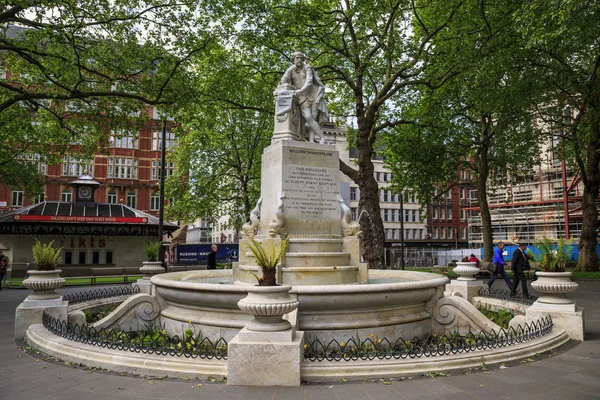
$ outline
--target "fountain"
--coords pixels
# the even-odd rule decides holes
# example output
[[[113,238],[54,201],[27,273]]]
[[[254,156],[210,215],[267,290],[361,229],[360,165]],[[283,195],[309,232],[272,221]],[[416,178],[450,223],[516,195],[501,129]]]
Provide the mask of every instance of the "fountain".
[[[377,376],[383,371],[370,365],[342,367],[321,362],[318,366],[305,364],[303,353],[305,343],[317,339],[323,343],[361,337],[398,338],[424,337],[441,331],[465,334],[473,331],[498,332],[499,327],[487,319],[469,302],[483,284],[467,276],[473,272],[466,266],[457,272],[464,272],[465,278],[452,284],[447,277],[436,274],[407,271],[369,270],[360,258],[361,227],[350,219],[350,210],[339,194],[339,154],[332,145],[304,141],[304,136],[313,139],[323,134],[316,131],[306,136],[304,131],[318,128],[303,121],[310,116],[298,104],[300,97],[290,82],[282,82],[274,93],[276,101],[275,129],[271,144],[263,151],[261,196],[250,216],[250,222],[243,226],[239,261],[229,270],[173,272],[152,276],[150,294],[139,294],[128,299],[113,314],[98,324],[98,328],[122,325],[131,316],[136,324],[152,320],[175,336],[192,327],[214,342],[222,338],[228,342],[227,362],[194,364],[193,359],[175,365],[172,360],[152,359],[153,370],[179,374],[183,370],[198,373],[226,374],[228,385],[299,385],[302,379],[336,379],[340,376]],[[250,239],[276,248],[287,239],[287,247],[277,268],[277,286],[256,286],[255,276],[261,272],[248,248]],[[79,352],[91,360],[101,356],[80,346],[76,351],[58,351],[47,331],[36,327],[28,332],[28,339],[34,346],[66,359],[77,361]],[[559,333],[517,351],[510,357],[533,354],[563,343],[569,338],[563,333]],[[479,365],[484,359],[493,362],[507,358],[508,353],[496,354],[460,357],[447,361],[449,367]],[[149,362],[142,354],[128,358],[120,355],[111,368],[140,371],[139,365]],[[399,374],[438,366],[404,363],[400,361],[381,367]]]

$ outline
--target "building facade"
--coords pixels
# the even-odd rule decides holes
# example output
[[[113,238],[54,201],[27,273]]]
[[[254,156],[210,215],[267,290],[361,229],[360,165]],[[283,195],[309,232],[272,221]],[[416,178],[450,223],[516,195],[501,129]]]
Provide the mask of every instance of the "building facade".
[[[45,178],[43,192],[33,195],[16,188],[4,186],[0,187],[0,213],[8,212],[17,208],[40,202],[44,200],[69,202],[74,201],[75,195],[69,182],[86,172],[101,184],[96,191],[94,201],[125,205],[153,215],[158,215],[160,204],[158,185],[160,177],[162,138],[162,122],[155,108],[148,108],[141,111],[148,114],[149,121],[138,131],[112,132],[109,141],[88,160],[65,154],[61,163],[53,165],[46,165],[37,154],[28,155],[30,161],[36,165],[39,171]],[[172,129],[173,125],[172,121],[167,121],[166,146],[167,150],[175,144],[175,138]],[[173,173],[174,164],[167,161],[165,172],[166,178]]]

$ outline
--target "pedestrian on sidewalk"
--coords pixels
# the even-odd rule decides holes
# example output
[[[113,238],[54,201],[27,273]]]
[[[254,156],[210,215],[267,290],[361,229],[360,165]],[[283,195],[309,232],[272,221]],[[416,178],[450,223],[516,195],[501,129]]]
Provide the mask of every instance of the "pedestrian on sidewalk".
[[[7,273],[8,263],[8,259],[6,256],[2,255],[1,257],[0,255],[0,291],[2,288],[2,283],[5,277],[6,271]]]
[[[515,297],[519,282],[523,283],[522,284],[522,288],[523,294],[525,298],[531,298],[528,292],[527,281],[524,272],[530,269],[528,258],[525,252],[526,250],[526,244],[521,243],[518,248],[513,254],[511,265],[513,272],[514,276],[512,284],[512,288],[511,295]]]
[[[512,285],[505,271],[505,263],[502,255],[504,247],[505,247],[504,242],[499,242],[496,251],[494,252],[494,256],[492,261],[496,266],[495,271],[493,272],[491,277],[487,283],[490,290],[498,274],[499,274],[503,277],[507,285],[512,293]]]

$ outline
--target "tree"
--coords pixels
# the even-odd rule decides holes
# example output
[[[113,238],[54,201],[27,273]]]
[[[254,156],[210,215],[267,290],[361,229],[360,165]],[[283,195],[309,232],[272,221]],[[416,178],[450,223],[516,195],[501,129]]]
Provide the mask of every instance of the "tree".
[[[226,17],[220,21],[232,21],[226,27],[235,43],[234,47],[246,55],[249,63],[261,71],[279,70],[280,77],[293,50],[303,50],[329,90],[328,99],[333,114],[354,118],[357,126],[355,143],[358,151],[357,169],[342,162],[339,169],[358,185],[360,190],[359,212],[369,216],[360,220],[363,235],[362,253],[370,268],[383,268],[384,229],[380,213],[378,184],[375,179],[372,158],[377,148],[377,139],[380,132],[402,123],[402,106],[411,87],[425,86],[434,87],[439,86],[456,73],[451,69],[425,78],[424,73],[430,65],[431,41],[451,23],[455,14],[460,7],[461,1],[433,1],[425,3],[407,0],[384,1],[372,0],[353,0],[308,2],[266,0],[227,2],[221,10]],[[426,10],[435,10],[435,17],[425,21],[420,18]]]
[[[539,106],[540,114],[550,129],[549,133],[561,139],[567,161],[573,159],[578,169],[584,188],[581,207],[583,216],[577,270],[584,271],[597,271],[600,267],[596,250],[598,235],[598,201],[600,190],[600,46],[599,3],[580,0],[570,0],[558,2],[535,1],[526,2],[516,21],[521,30],[532,73],[546,94]]]
[[[98,0],[39,2],[25,0],[3,2],[0,6],[0,65],[3,77],[0,81],[0,122],[3,126],[1,137],[3,149],[0,153],[0,180],[7,185],[25,187],[27,191],[34,192],[40,188],[43,180],[26,159],[34,155],[49,164],[56,163],[65,152],[78,152],[85,156],[105,145],[110,132],[131,128],[144,120],[143,113],[132,118],[147,105],[166,107],[186,97],[186,65],[207,46],[208,37],[199,29],[202,19],[193,18],[193,3],[155,0],[135,0],[120,2]]]
[[[531,110],[536,101],[533,82],[525,79],[526,60],[520,48],[521,43],[513,22],[518,3],[470,3],[464,4],[465,10],[471,9],[471,18],[456,25],[436,38],[431,71],[446,70],[452,66],[461,72],[443,87],[423,90],[406,109],[405,118],[409,121],[386,134],[386,161],[393,174],[393,186],[398,190],[409,188],[418,194],[421,202],[429,204],[437,187],[447,190],[460,183],[460,171],[470,171],[474,176],[481,216],[485,259],[490,262],[493,254],[493,242],[491,218],[488,202],[489,182],[506,185],[508,178],[515,180],[531,171],[532,166],[539,162],[538,139]],[[468,35],[460,34],[468,30]]]
[[[263,149],[270,143],[273,126],[273,108],[272,93],[275,75],[262,77],[245,68],[242,61],[223,49],[215,49],[197,68],[194,82],[195,94],[178,116],[180,139],[172,158],[177,166],[175,174],[168,179],[166,186],[168,196],[174,199],[167,210],[172,217],[189,221],[204,217],[214,221],[224,215],[228,215],[230,228],[240,229],[247,220],[260,195],[261,169],[261,157]]]

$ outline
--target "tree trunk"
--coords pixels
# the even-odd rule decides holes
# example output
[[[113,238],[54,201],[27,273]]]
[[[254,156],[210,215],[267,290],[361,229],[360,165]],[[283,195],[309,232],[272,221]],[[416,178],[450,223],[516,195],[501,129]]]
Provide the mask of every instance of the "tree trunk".
[[[359,151],[358,162],[358,170],[355,181],[359,188],[360,192],[359,206],[358,210],[359,214],[358,219],[362,231],[361,248],[361,253],[367,263],[370,269],[385,269],[384,256],[384,248],[385,238],[383,222],[381,216],[379,197],[379,187],[374,175],[374,166],[372,160],[373,153],[369,139],[369,134],[374,123],[365,120],[359,120],[359,131],[357,137],[357,147]]]
[[[587,144],[586,171],[581,172],[586,174],[583,180],[584,184],[584,190],[582,200],[582,215],[583,219],[582,224],[581,236],[578,247],[579,251],[578,263],[576,267],[576,271],[599,271],[599,266],[598,257],[596,251],[597,240],[598,214],[596,202],[599,194],[600,186],[600,121],[594,121],[591,132],[590,139]]]
[[[261,268],[262,274],[262,276],[258,281],[259,286],[275,286],[277,285],[276,280],[276,268]]]
[[[481,122],[481,127],[482,131],[481,138],[481,142],[477,156],[478,168],[477,189],[477,193],[482,223],[482,233],[484,252],[484,261],[488,262],[492,261],[493,255],[493,240],[491,216],[487,198],[487,180],[489,176],[489,162],[488,155],[491,137],[488,134],[489,125],[485,122]],[[487,121],[484,116],[481,121]]]

